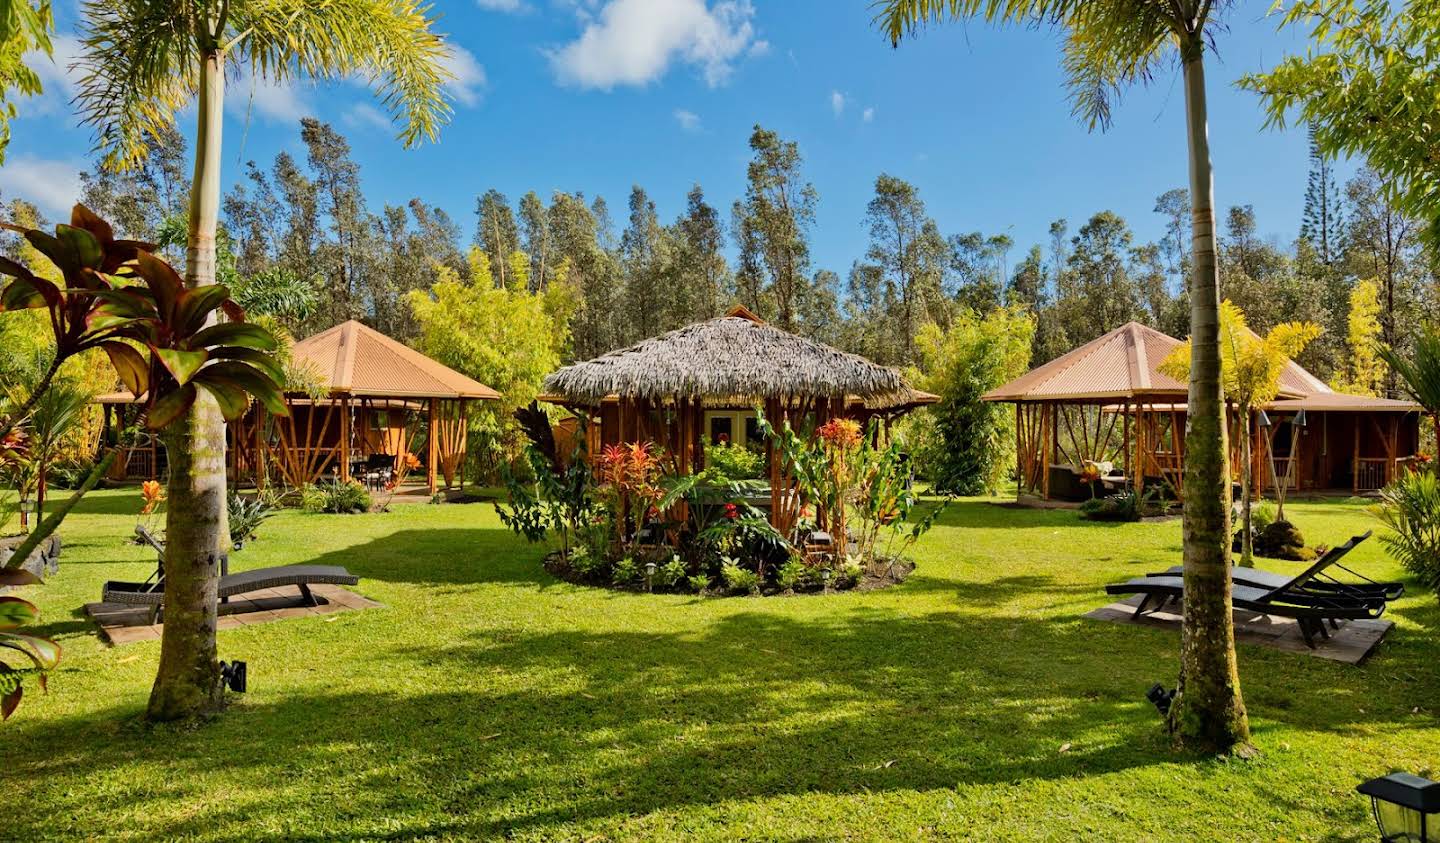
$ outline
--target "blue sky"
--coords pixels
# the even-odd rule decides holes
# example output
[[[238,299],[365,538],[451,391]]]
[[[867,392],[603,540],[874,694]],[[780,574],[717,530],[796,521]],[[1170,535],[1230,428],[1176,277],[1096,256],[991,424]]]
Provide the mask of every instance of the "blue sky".
[[[667,220],[680,211],[690,185],[701,182],[711,202],[726,210],[743,189],[748,134],[757,121],[800,143],[806,173],[821,195],[812,244],[816,266],[844,273],[865,248],[864,208],[878,173],[888,172],[915,182],[944,232],[1009,233],[1016,243],[1012,266],[1032,243],[1044,243],[1050,220],[1066,216],[1073,232],[1091,213],[1108,208],[1128,218],[1140,240],[1159,239],[1162,220],[1152,212],[1154,197],[1186,179],[1183,96],[1176,68],[1125,97],[1110,132],[1090,134],[1070,114],[1058,66],[1058,41],[1052,33],[969,25],[933,28],[895,50],[872,28],[866,0],[443,0],[440,26],[457,49],[454,118],[437,143],[403,151],[364,88],[350,83],[273,88],[242,78],[231,80],[224,157],[228,185],[248,159],[267,164],[280,148],[299,152],[298,118],[308,114],[333,123],[349,136],[371,204],[420,198],[451,213],[469,237],[476,195],[494,186],[515,200],[526,191],[577,190],[606,197],[619,226],[631,184],[644,185]],[[1305,45],[1296,34],[1277,33],[1266,0],[1238,4],[1210,62],[1211,129],[1218,205],[1254,204],[1262,233],[1288,243],[1297,231],[1307,167],[1304,132],[1265,131],[1256,99],[1231,85],[1243,73],[1266,68]],[[73,38],[61,37],[45,97],[22,103],[0,191],[36,201],[53,214],[72,200],[91,140],[68,111],[64,65],[74,50]],[[77,15],[60,8],[62,37]],[[191,114],[181,114],[180,127],[189,135]]]

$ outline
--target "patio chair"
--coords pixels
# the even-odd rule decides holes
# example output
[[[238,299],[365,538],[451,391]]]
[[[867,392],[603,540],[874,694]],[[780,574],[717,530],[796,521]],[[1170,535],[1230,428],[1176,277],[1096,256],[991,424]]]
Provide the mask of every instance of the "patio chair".
[[[1307,592],[1346,595],[1362,599],[1380,598],[1389,603],[1404,595],[1405,584],[1397,582],[1377,582],[1344,566],[1338,561],[1356,546],[1371,536],[1373,531],[1368,531],[1344,544],[1330,549],[1312,564],[1306,573],[1310,576],[1300,586]],[[1297,578],[1274,572],[1253,568],[1235,566],[1231,568],[1233,582],[1265,589],[1281,588],[1292,584]],[[1349,582],[1335,578],[1326,572],[1331,567],[1339,568],[1364,582]],[[1147,576],[1182,576],[1184,567],[1178,564],[1163,572],[1153,573]]]
[[[256,569],[233,574],[224,574],[219,578],[218,595],[221,602],[227,602],[230,597],[270,588],[297,586],[302,606],[318,606],[328,602],[324,597],[313,594],[310,585],[325,584],[352,586],[359,584],[359,578],[341,566],[323,565],[289,565]],[[107,581],[102,588],[102,602],[150,607],[150,624],[162,622],[164,590],[163,575],[157,580],[151,579],[144,582]]]
[[[1376,619],[1383,615],[1387,604],[1383,596],[1363,597],[1340,593],[1306,589],[1305,585],[1334,560],[1327,559],[1315,563],[1305,571],[1276,587],[1268,588],[1237,583],[1232,586],[1232,604],[1235,608],[1296,620],[1306,645],[1314,649],[1316,636],[1329,638],[1327,626],[1337,628],[1341,620]],[[1107,593],[1115,595],[1142,595],[1133,615],[1137,618],[1184,599],[1184,582],[1181,576],[1158,575],[1142,577],[1106,586]],[[1335,558],[1348,551],[1364,537],[1355,537],[1345,544]]]

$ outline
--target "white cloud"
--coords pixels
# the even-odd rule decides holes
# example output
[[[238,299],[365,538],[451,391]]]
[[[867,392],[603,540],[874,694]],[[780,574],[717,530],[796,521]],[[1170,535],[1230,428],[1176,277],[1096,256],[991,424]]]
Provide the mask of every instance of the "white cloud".
[[[699,130],[701,126],[701,120],[700,116],[690,111],[683,109],[678,109],[674,111],[674,117],[682,129],[688,132],[694,132]]]
[[[862,118],[863,122],[868,123],[873,122],[875,114],[875,107],[866,107],[862,113]]]
[[[444,62],[444,67],[455,77],[446,84],[446,88],[456,101],[464,106],[473,107],[479,104],[482,92],[487,83],[486,71],[473,54],[463,48],[453,43],[449,45],[451,52]]]
[[[366,102],[355,103],[342,117],[346,124],[352,127],[363,127],[390,130],[394,125],[390,117],[379,109]]]
[[[769,41],[761,39],[753,42],[746,53],[750,57],[762,57],[768,55],[771,51],[771,45]]]
[[[834,116],[838,118],[844,111],[846,104],[846,96],[837,90],[831,92],[830,99],[831,108]]]
[[[0,190],[9,198],[21,198],[33,203],[49,218],[68,221],[72,207],[81,197],[81,185],[80,172],[87,167],[84,159],[45,159],[27,155],[12,155],[0,171]]]
[[[247,69],[241,72],[227,90],[225,99],[227,107],[234,116],[244,119],[256,114],[264,120],[285,123],[295,123],[314,112],[295,82],[277,83],[262,77],[252,76]]]
[[[756,42],[752,21],[754,9],[749,0],[720,0],[707,7],[708,0],[611,0],[593,16],[583,6],[578,11],[585,28],[578,39],[549,53],[552,66],[561,84],[608,90],[618,85],[643,85],[661,78],[676,59],[696,68],[711,88],[724,84],[733,70],[734,63],[763,42]]]
[[[520,0],[476,0],[478,6],[484,10],[511,13],[515,13],[528,10],[525,4]]]
[[[70,108],[70,101],[78,90],[81,73],[69,67],[81,56],[81,47],[77,38],[62,35],[52,38],[53,54],[49,57],[38,51],[33,51],[25,56],[25,64],[36,72],[41,81],[42,93],[30,99],[23,108],[23,114],[46,115],[67,113]]]

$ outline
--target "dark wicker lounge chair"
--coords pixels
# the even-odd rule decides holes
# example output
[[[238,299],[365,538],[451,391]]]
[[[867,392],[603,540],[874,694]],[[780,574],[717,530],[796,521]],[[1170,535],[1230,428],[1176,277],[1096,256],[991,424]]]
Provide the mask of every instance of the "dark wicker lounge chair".
[[[1316,636],[1329,637],[1327,626],[1337,627],[1340,620],[1375,619],[1384,614],[1387,599],[1382,595],[1362,596],[1306,587],[1319,573],[1365,538],[1358,536],[1330,552],[1301,573],[1273,587],[1256,586],[1237,582],[1232,586],[1232,605],[1237,608],[1296,620],[1307,645],[1314,649]],[[1183,599],[1184,589],[1183,577],[1178,575],[1152,575],[1105,587],[1108,594],[1120,595],[1137,594],[1143,597],[1134,614],[1138,617]]]
[[[1341,594],[1363,599],[1381,598],[1388,602],[1404,596],[1405,584],[1397,582],[1377,582],[1340,564],[1339,560],[1357,545],[1371,536],[1373,531],[1368,531],[1343,545],[1330,549],[1311,566],[1310,579],[1303,582],[1303,590],[1331,594]],[[1294,583],[1296,577],[1259,569],[1236,566],[1231,569],[1234,583],[1269,589],[1280,588]],[[1363,582],[1349,582],[1332,577],[1326,572],[1329,567],[1337,567]],[[1175,577],[1183,575],[1183,566],[1177,565],[1163,572],[1152,573],[1147,576]]]
[[[302,605],[313,606],[322,605],[328,601],[312,593],[310,585],[329,584],[351,586],[359,584],[359,577],[340,566],[322,565],[290,565],[256,569],[223,576],[219,579],[218,597],[223,599],[268,588],[294,586],[298,588]],[[152,607],[152,623],[160,622],[164,598],[163,582],[145,582],[107,581],[103,587],[102,598],[103,602]]]

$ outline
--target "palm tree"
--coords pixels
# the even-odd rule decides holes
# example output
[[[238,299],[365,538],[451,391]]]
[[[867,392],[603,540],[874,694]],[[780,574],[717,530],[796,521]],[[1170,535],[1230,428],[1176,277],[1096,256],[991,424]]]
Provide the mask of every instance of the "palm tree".
[[[1163,61],[1178,55],[1184,80],[1192,219],[1191,334],[1193,346],[1189,384],[1185,474],[1184,569],[1185,598],[1179,688],[1169,712],[1170,726],[1180,740],[1197,748],[1251,753],[1248,723],[1240,688],[1231,613],[1230,548],[1230,487],[1221,371],[1219,301],[1213,185],[1203,55],[1210,46],[1214,17],[1226,0],[876,0],[876,22],[895,45],[925,25],[946,20],[983,19],[993,23],[1054,26],[1066,33],[1063,61],[1075,114],[1092,129],[1110,126],[1113,100],[1128,84],[1149,82]]]
[[[105,166],[122,169],[137,164],[146,153],[146,141],[172,127],[176,112],[196,100],[195,160],[189,205],[185,281],[191,287],[215,284],[224,90],[227,68],[247,70],[252,78],[282,84],[298,78],[365,78],[395,120],[404,123],[399,136],[406,146],[433,138],[451,111],[443,92],[448,50],[424,8],[408,0],[91,0],[86,5],[78,105],[86,123],[93,126]],[[184,415],[166,427],[162,435],[169,457],[165,613],[161,658],[147,712],[149,720],[173,720],[207,714],[222,703],[215,637],[218,564],[228,549],[224,426],[216,400],[204,393]]]

